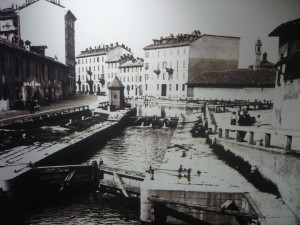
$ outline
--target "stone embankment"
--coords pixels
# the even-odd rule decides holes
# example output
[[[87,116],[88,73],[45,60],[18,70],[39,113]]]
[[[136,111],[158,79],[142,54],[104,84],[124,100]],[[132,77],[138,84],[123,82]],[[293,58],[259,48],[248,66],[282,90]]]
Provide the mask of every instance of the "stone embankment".
[[[206,138],[192,138],[190,131],[194,123],[201,114],[197,113],[186,116],[184,123],[179,123],[171,142],[167,150],[164,162],[157,171],[155,171],[153,180],[149,174],[142,185],[141,198],[141,220],[146,222],[155,221],[155,215],[152,211],[154,205],[149,199],[153,196],[173,202],[203,206],[219,207],[228,200],[233,200],[241,208],[254,211],[259,217],[260,224],[297,224],[297,218],[281,198],[273,194],[262,192],[240,174],[239,168],[232,168],[224,161],[217,156],[206,142]],[[232,218],[227,216],[221,215],[208,216],[210,213],[203,213],[193,211],[191,215],[199,218],[206,219],[211,222],[225,221],[229,222],[233,222]],[[172,219],[168,217],[168,220],[172,221]]]

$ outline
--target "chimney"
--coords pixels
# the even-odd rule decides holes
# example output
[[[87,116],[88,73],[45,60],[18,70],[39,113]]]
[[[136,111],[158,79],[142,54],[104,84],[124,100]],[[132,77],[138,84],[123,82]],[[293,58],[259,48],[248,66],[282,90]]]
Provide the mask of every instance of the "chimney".
[[[112,44],[111,42],[110,47],[113,47],[113,43]]]

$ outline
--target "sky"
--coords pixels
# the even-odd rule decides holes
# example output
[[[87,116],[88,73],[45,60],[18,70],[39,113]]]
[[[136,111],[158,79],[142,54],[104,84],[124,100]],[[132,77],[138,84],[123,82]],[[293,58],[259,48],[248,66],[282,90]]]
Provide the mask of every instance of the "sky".
[[[271,31],[281,24],[300,17],[300,0],[60,0],[60,4],[71,10],[77,19],[75,30],[75,51],[77,55],[88,47],[94,47],[100,44],[108,44],[117,42],[128,46],[133,52],[135,57],[144,57],[143,47],[152,43],[152,39],[155,39],[172,34],[176,35],[179,33],[190,33],[194,30],[200,30],[202,34],[221,35],[236,36],[240,38],[239,68],[246,68],[250,65],[254,65],[255,59],[254,46],[257,39],[260,38],[262,42],[262,52],[267,52],[269,61],[276,63],[278,55],[278,38],[268,36]],[[0,6],[2,9],[9,6],[13,3],[20,5],[24,4],[26,0],[0,0]]]

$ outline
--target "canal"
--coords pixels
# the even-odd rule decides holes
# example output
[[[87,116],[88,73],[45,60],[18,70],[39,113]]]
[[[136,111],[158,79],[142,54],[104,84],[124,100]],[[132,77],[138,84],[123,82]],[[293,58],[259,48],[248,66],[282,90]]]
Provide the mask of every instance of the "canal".
[[[136,199],[129,200],[122,197],[100,192],[85,192],[83,193],[73,193],[63,194],[39,205],[30,207],[25,210],[10,213],[4,218],[0,224],[139,224],[139,201]],[[142,172],[145,172],[149,167],[158,168],[164,158],[167,146],[172,138],[175,128],[157,128],[138,126],[132,126],[120,131],[104,144],[102,143],[93,143],[93,146],[99,146],[95,154],[81,162],[83,164],[102,159],[105,165]],[[173,107],[175,106],[147,105],[137,105],[138,115],[157,115],[164,114],[167,116],[174,116],[191,112],[192,110],[183,106]]]

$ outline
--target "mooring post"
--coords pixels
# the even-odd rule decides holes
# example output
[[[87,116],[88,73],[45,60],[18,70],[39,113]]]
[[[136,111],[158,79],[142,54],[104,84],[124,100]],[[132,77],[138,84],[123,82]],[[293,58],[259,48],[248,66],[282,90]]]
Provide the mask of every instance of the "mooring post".
[[[99,174],[98,173],[98,166],[97,161],[93,161],[92,164],[92,168],[93,166],[92,171],[93,187],[96,188],[98,187]]]

